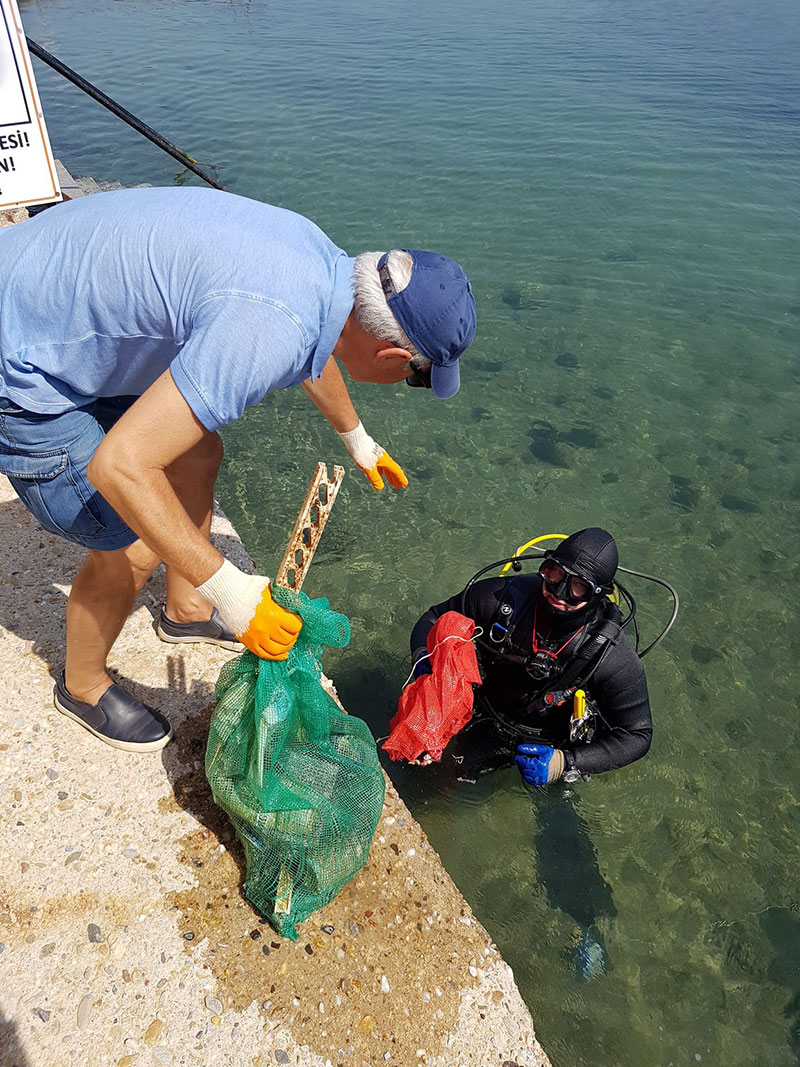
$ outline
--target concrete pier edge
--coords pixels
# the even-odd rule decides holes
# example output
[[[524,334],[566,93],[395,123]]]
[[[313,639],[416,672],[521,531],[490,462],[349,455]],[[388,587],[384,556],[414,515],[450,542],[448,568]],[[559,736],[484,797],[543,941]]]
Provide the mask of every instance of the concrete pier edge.
[[[302,924],[298,943],[279,938],[241,896],[244,858],[226,818],[212,802],[202,766],[215,679],[230,654],[208,646],[173,646],[160,643],[153,626],[164,595],[161,572],[148,582],[113,652],[112,667],[136,695],[166,713],[176,736],[161,754],[134,756],[107,747],[55,710],[51,678],[63,662],[65,600],[83,551],[42,531],[0,475],[0,544],[3,590],[0,606],[0,845],[0,1066],[7,1067],[194,1065],[338,1067],[390,1064],[414,1067],[548,1067],[512,972],[444,869],[438,856],[388,780],[386,801],[367,865],[334,902]],[[255,570],[233,526],[218,512],[212,535],[219,548],[242,569]]]

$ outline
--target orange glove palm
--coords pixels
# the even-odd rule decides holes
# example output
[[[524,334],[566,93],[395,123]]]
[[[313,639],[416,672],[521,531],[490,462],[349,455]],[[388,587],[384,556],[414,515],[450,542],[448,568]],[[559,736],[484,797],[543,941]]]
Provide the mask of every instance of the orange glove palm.
[[[266,585],[259,603],[246,631],[238,636],[240,641],[251,651],[260,657],[275,660],[286,660],[302,627],[302,620],[296,615],[276,604],[271,595],[270,587]]]
[[[218,571],[197,588],[200,593],[214,605],[233,632],[248,649],[260,657],[275,660],[285,660],[296,641],[303,622],[299,617],[276,604],[271,595],[269,577],[245,574],[225,559]]]
[[[338,433],[357,465],[365,474],[374,489],[381,491],[384,487],[383,475],[395,489],[405,488],[408,484],[408,480],[400,467],[383,448],[365,430],[360,420],[357,427],[350,431]]]
[[[408,480],[403,470],[384,449],[374,466],[370,468],[360,467],[375,490],[382,490],[384,486],[383,475],[392,487],[397,489],[407,487]]]

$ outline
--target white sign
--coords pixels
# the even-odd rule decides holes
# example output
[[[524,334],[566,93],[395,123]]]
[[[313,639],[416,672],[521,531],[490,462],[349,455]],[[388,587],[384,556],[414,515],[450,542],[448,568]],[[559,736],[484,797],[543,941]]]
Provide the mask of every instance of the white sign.
[[[0,0],[0,210],[58,201],[62,199],[53,158],[40,104],[26,41],[20,18],[16,0]]]

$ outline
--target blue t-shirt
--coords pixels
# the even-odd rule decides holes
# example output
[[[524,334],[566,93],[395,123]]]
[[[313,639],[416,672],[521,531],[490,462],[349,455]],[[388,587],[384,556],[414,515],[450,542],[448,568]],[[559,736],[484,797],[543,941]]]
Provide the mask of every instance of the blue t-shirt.
[[[27,221],[0,231],[0,394],[29,411],[57,414],[101,397],[141,395],[166,368],[197,418],[209,431],[234,420],[269,392],[320,376],[353,306],[353,261],[317,227],[301,215],[228,193],[202,188],[152,188],[97,194],[55,206]]]

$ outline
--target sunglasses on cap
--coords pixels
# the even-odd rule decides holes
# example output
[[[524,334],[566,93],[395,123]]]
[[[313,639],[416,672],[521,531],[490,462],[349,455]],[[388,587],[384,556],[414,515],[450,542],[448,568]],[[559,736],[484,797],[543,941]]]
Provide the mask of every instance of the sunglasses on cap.
[[[579,575],[569,572],[563,565],[553,558],[546,558],[539,567],[539,574],[551,593],[559,599],[572,605],[576,605],[588,601],[592,596],[603,592],[600,587]]]

